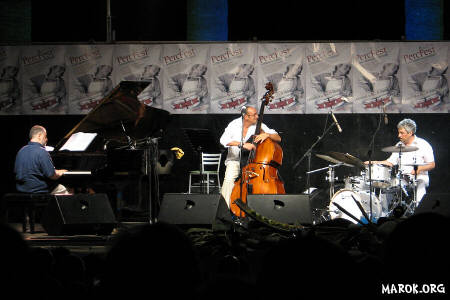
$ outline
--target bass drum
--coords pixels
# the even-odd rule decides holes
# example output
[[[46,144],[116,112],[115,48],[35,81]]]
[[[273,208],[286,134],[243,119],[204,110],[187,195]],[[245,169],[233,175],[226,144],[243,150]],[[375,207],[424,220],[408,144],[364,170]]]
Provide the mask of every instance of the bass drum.
[[[354,198],[359,202],[368,216],[370,213],[370,195],[368,191],[355,191],[346,189],[342,189],[335,193],[331,200],[329,207],[328,207],[331,219],[341,218],[349,220],[353,223],[357,224],[359,223],[339,209],[335,204],[340,206],[359,220],[364,223],[368,223],[366,219],[356,203],[353,198]],[[382,212],[382,208],[381,204],[379,200],[373,192],[372,195],[372,221],[376,221],[381,216]]]

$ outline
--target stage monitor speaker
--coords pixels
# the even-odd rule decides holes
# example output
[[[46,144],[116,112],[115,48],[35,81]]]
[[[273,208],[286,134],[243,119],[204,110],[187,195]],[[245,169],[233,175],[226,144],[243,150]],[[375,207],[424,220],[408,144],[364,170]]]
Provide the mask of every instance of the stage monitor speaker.
[[[416,209],[414,214],[417,214],[431,212],[443,215],[443,216],[450,217],[450,198],[447,194],[443,195],[438,195],[426,194]]]
[[[219,194],[193,194],[171,193],[164,194],[160,211],[158,217],[158,221],[179,225],[208,226],[219,229],[219,226],[226,226],[225,230],[232,222],[231,213],[223,197]]]
[[[116,220],[108,198],[106,194],[77,194],[75,195],[56,195],[50,199],[48,205],[44,211],[41,220],[42,226],[49,235],[64,235],[87,234],[110,234],[116,225]]]
[[[307,195],[301,194],[249,194],[247,197],[247,202],[249,207],[261,215],[272,220],[287,224],[312,224],[312,212],[310,202]]]

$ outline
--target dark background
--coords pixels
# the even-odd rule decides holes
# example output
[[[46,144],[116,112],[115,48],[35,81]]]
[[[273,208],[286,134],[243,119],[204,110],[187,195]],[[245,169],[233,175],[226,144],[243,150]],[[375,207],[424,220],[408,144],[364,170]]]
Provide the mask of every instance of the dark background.
[[[228,0],[228,41],[263,40],[272,40],[276,41],[287,40],[372,40],[376,39],[391,40],[401,40],[405,35],[404,1],[381,0],[373,2],[361,1],[301,1],[281,0],[277,1]],[[106,41],[106,0],[52,1],[32,1],[32,42],[67,42]],[[125,1],[111,0],[112,27],[117,41],[186,41],[186,12],[187,0],[171,1],[155,0],[151,1],[129,0]]]

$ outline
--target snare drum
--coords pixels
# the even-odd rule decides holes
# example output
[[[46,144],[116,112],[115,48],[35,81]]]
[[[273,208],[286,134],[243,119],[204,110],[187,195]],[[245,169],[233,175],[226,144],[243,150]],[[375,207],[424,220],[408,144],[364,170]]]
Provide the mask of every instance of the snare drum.
[[[403,175],[401,179],[400,178],[399,174],[398,174],[392,178],[390,183],[390,189],[405,188],[410,185],[412,185],[410,177],[407,175]]]
[[[376,188],[388,188],[391,184],[391,172],[392,168],[388,166],[380,164],[372,164],[371,169],[370,178],[372,182],[372,186]],[[365,171],[365,178],[368,182],[369,180],[369,166],[366,166]]]
[[[331,219],[340,218],[346,219],[356,224],[359,223],[339,209],[335,204],[340,206],[359,220],[364,223],[368,223],[366,219],[354,200],[353,197],[359,202],[368,216],[370,213],[370,195],[368,191],[355,191],[344,189],[342,189],[335,193],[331,200],[329,207],[330,215]],[[373,192],[372,195],[372,220],[376,220],[381,217],[382,212],[382,208],[381,204],[379,200]]]

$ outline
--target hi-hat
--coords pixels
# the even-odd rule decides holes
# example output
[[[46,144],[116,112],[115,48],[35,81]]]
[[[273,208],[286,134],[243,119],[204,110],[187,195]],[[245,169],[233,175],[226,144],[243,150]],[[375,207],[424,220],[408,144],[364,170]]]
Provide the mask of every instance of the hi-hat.
[[[316,156],[325,160],[335,163],[342,163],[347,166],[365,168],[365,166],[363,162],[359,159],[347,153],[342,153],[330,151],[323,154],[316,154]]]
[[[398,144],[400,145],[386,147],[381,149],[384,152],[410,152],[418,150],[418,147],[412,146],[405,146],[401,144]]]

